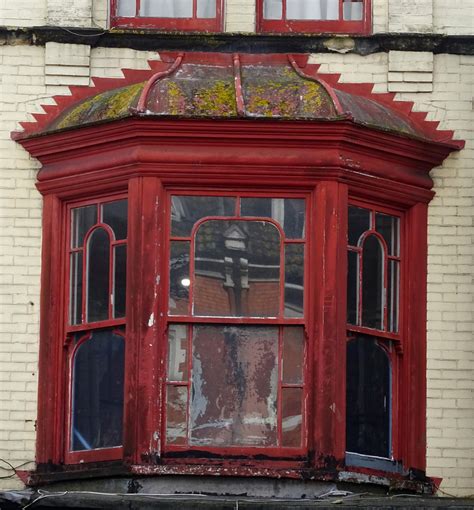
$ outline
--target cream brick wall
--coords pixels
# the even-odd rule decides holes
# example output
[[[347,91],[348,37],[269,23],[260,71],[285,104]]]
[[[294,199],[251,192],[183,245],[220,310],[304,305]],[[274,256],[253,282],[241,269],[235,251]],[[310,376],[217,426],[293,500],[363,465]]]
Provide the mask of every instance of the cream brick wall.
[[[474,32],[474,0],[433,0],[433,5],[434,29],[435,33],[472,35]]]

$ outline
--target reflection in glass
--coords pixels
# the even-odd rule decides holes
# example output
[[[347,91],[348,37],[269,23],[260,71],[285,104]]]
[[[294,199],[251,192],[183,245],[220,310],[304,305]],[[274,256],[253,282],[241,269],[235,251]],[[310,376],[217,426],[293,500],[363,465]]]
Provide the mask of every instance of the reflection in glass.
[[[280,290],[280,233],[274,225],[265,221],[210,220],[201,224],[195,235],[194,315],[211,316],[231,316],[274,317],[279,314]]]
[[[391,412],[390,367],[389,359],[385,351],[370,337],[359,336],[356,340],[349,341],[347,345],[347,381],[346,414],[346,448],[348,452],[384,457],[390,457],[390,416]]]
[[[171,235],[178,237],[189,237],[195,223],[199,220],[208,216],[234,216],[235,212],[235,197],[203,196],[173,196],[172,199],[171,215],[172,231]]]
[[[290,20],[335,20],[339,19],[339,0],[287,0],[287,14],[286,18]]]
[[[203,18],[207,19],[216,17],[216,0],[197,0],[197,18]]]
[[[268,446],[277,444],[278,345],[278,327],[205,325],[193,327],[193,360],[192,389],[190,407],[190,445],[231,446],[235,445]]]
[[[82,309],[83,265],[83,253],[82,252],[73,252],[70,256],[70,302],[69,321],[71,325],[76,325],[82,323]]]
[[[303,384],[303,379],[304,344],[304,332],[302,327],[294,326],[283,327],[283,348],[282,371],[282,382],[285,384]]]
[[[347,322],[354,325],[358,324],[358,312],[359,292],[359,288],[358,284],[359,280],[359,253],[352,251],[348,251],[348,267],[347,290]]]
[[[363,0],[356,1],[354,0],[343,0],[343,19],[346,20],[359,21],[363,19]]]
[[[126,293],[126,268],[127,248],[125,244],[124,244],[114,246],[114,278],[113,301],[113,314],[114,318],[125,317]]]
[[[245,216],[266,217],[271,218],[277,222],[285,233],[286,239],[302,239],[305,235],[305,199],[264,198],[258,197],[243,197],[241,200],[241,215]]]
[[[182,445],[187,443],[187,412],[188,390],[186,386],[179,386],[167,385],[167,402],[166,425],[166,440],[168,444]]]
[[[72,411],[71,450],[77,451],[120,446],[122,442],[122,432],[124,385],[124,341],[123,337],[108,330],[94,331],[91,337],[79,346],[74,356],[72,370]]]
[[[284,295],[285,311],[284,313],[285,317],[303,317],[304,293],[304,244],[285,244],[285,290]]]
[[[89,206],[81,207],[72,209],[71,222],[71,247],[74,248],[82,247],[84,242],[84,238],[89,229],[97,223],[97,205],[91,205]]]
[[[168,381],[188,381],[188,347],[187,326],[182,324],[170,324],[168,332]]]
[[[189,261],[190,253],[190,243],[186,241],[172,241],[170,248],[170,282],[169,305],[169,310],[171,315],[184,315],[188,313],[190,277]]]
[[[391,259],[388,264],[388,277],[387,294],[388,298],[387,300],[389,331],[394,332],[398,332],[398,323],[399,319],[398,315],[399,291],[399,262]]]
[[[381,243],[377,237],[373,235],[369,235],[365,240],[363,245],[362,282],[362,325],[367,327],[381,329],[383,328],[384,289],[384,252]]]
[[[282,18],[282,0],[264,0],[263,11],[263,15],[264,19],[274,20],[278,20]]]
[[[135,12],[135,4],[136,0],[117,0],[117,14],[118,16],[129,17],[134,17],[136,13]]]
[[[110,253],[110,242],[108,233],[102,228],[98,228],[92,232],[88,240],[87,253],[87,278],[86,282],[87,288],[87,299],[86,322],[93,322],[108,319],[109,291],[109,275]]]
[[[370,223],[371,219],[371,211],[369,210],[353,206],[349,206],[348,211],[348,244],[352,246],[358,246],[359,240],[362,234],[366,231],[370,229],[371,225]]]
[[[282,447],[297,447],[301,446],[302,426],[302,388],[282,388]]]
[[[398,256],[399,254],[399,218],[392,216],[380,213],[376,213],[376,231],[380,233],[386,242],[389,255]]]
[[[140,16],[149,17],[176,18],[192,18],[193,14],[193,0],[140,0]]]
[[[127,217],[128,207],[127,200],[121,200],[107,203],[102,205],[102,222],[105,223],[111,227],[116,240],[126,239],[127,235]]]

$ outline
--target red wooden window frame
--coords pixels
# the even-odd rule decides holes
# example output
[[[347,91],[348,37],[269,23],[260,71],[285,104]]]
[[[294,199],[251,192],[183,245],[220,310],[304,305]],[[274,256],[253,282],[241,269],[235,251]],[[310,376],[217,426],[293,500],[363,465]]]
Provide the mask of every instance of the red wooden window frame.
[[[277,416],[278,444],[282,444],[282,392],[284,388],[302,388],[302,408],[301,447],[229,446],[218,447],[208,446],[176,445],[164,443],[163,454],[166,458],[167,453],[193,451],[206,452],[217,457],[221,455],[248,455],[263,454],[269,457],[292,459],[304,455],[307,450],[307,417],[308,383],[309,379],[307,358],[308,354],[307,341],[309,286],[308,261],[310,260],[308,232],[311,232],[311,216],[309,212],[310,196],[306,193],[296,193],[237,191],[219,191],[209,188],[194,191],[183,189],[168,191],[166,200],[167,206],[165,225],[166,245],[166,275],[170,274],[168,263],[170,259],[170,245],[172,241],[190,242],[190,287],[188,309],[188,314],[170,314],[166,303],[165,310],[164,338],[170,324],[182,324],[187,326],[188,350],[188,380],[186,384],[189,386],[192,368],[190,343],[193,325],[262,325],[278,327],[278,358],[279,364]],[[195,234],[201,225],[209,220],[240,221],[263,221],[274,225],[280,233],[280,255],[279,312],[277,316],[268,318],[247,316],[238,317],[218,316],[213,317],[194,314],[192,310],[193,301],[194,245]],[[231,197],[235,199],[234,216],[206,216],[196,221],[189,236],[183,237],[173,236],[171,232],[171,196]],[[277,221],[268,217],[247,216],[241,213],[241,198],[297,198],[305,201],[305,214],[304,237],[296,239],[286,237],[281,227]],[[284,317],[284,297],[285,245],[303,244],[305,254],[304,275],[303,316],[299,318]],[[302,383],[293,385],[284,382],[281,375],[283,326],[299,326],[304,329],[303,372]],[[162,437],[166,438],[166,391],[168,386],[176,383],[168,381],[163,386],[162,403]],[[168,278],[165,296],[169,295],[170,282]],[[189,426],[189,396],[187,417]],[[167,352],[167,338],[165,338],[165,352]]]
[[[372,27],[372,9],[371,0],[364,0],[362,20],[343,20],[343,0],[339,0],[339,20],[294,20],[286,19],[286,0],[282,0],[283,4],[282,9],[282,19],[277,20],[264,18],[264,10],[263,6],[264,0],[257,0],[257,31],[265,33],[282,33],[289,32],[294,34],[299,33],[325,33],[329,34],[334,33],[367,35],[371,33]]]
[[[146,28],[167,31],[181,31],[212,32],[219,32],[223,30],[224,8],[223,0],[216,0],[216,16],[213,18],[197,18],[197,0],[193,0],[193,16],[190,18],[174,18],[152,17],[139,16],[140,0],[135,0],[136,4],[135,16],[131,17],[125,17],[117,15],[118,0],[110,0],[110,24],[112,28]]]
[[[127,195],[122,193],[107,195],[99,198],[72,202],[67,205],[65,213],[65,254],[65,294],[63,299],[66,304],[64,311],[65,346],[67,350],[67,358],[65,362],[66,372],[63,386],[65,390],[64,399],[66,403],[64,407],[64,458],[66,463],[72,464],[90,462],[117,460],[123,458],[123,446],[74,451],[70,449],[71,442],[72,412],[72,390],[74,357],[79,346],[90,339],[92,332],[107,329],[112,329],[125,339],[124,329],[126,322],[126,316],[114,318],[113,305],[111,298],[114,278],[114,246],[128,245],[128,237],[117,240],[112,240],[111,235],[112,230],[110,226],[104,223],[102,217],[102,205],[126,199]],[[88,322],[86,316],[87,302],[87,243],[92,233],[98,228],[102,228],[108,233],[110,241],[108,307],[106,320]],[[71,254],[82,250],[82,292],[81,320],[76,324],[72,324],[70,316],[71,296],[70,282],[71,276]],[[97,209],[97,216],[96,223],[89,228],[84,234],[82,247],[72,247],[72,211],[78,208],[95,205]],[[73,335],[82,335],[74,345],[72,341]]]
[[[364,243],[369,235],[375,236],[382,245],[384,262],[382,291],[384,295],[382,328],[373,328],[361,325],[362,315],[362,286],[363,246],[356,247],[348,242],[347,247],[348,252],[356,252],[359,256],[358,299],[357,312],[359,324],[347,323],[347,343],[362,335],[370,339],[382,348],[388,358],[390,367],[390,431],[390,439],[389,443],[390,453],[387,459],[396,462],[403,458],[400,446],[400,428],[402,411],[400,407],[399,390],[401,382],[400,372],[403,352],[403,341],[405,329],[404,320],[404,308],[405,298],[403,290],[405,281],[406,261],[406,251],[405,216],[402,211],[374,203],[350,199],[348,205],[367,210],[371,213],[369,228],[359,236],[364,238]],[[389,326],[387,304],[388,274],[387,267],[391,260],[398,262],[397,310],[398,318],[396,331],[390,331]],[[377,212],[398,218],[398,255],[389,254],[386,242],[382,235],[376,229],[375,223]],[[362,457],[371,457],[370,455],[358,454]]]

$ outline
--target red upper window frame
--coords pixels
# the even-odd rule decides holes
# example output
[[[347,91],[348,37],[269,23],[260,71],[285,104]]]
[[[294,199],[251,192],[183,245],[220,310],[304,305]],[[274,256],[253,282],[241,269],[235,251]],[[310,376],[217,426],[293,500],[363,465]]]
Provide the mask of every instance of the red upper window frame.
[[[208,32],[218,32],[223,30],[223,15],[224,11],[223,4],[223,0],[216,0],[216,16],[213,18],[197,18],[197,0],[193,0],[193,16],[189,18],[144,17],[139,15],[140,4],[140,0],[135,0],[136,4],[136,11],[135,16],[131,17],[117,16],[118,0],[110,0],[110,24],[111,28],[146,28],[167,31],[185,31]]]
[[[282,0],[282,19],[264,19],[264,0],[257,0],[257,31],[265,33],[283,33],[287,32],[294,33],[328,33],[359,34],[366,35],[371,33],[372,27],[372,9],[371,0],[363,0],[363,15],[362,20],[343,20],[343,0],[339,0],[339,20],[292,20],[286,19],[286,4],[287,0]]]

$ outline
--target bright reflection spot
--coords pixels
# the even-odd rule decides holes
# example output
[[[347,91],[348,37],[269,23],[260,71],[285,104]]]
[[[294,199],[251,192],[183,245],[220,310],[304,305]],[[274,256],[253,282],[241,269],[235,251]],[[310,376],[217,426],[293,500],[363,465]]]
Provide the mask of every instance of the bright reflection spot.
[[[190,285],[190,279],[188,278],[183,278],[181,281],[181,285],[184,287],[189,287]]]

